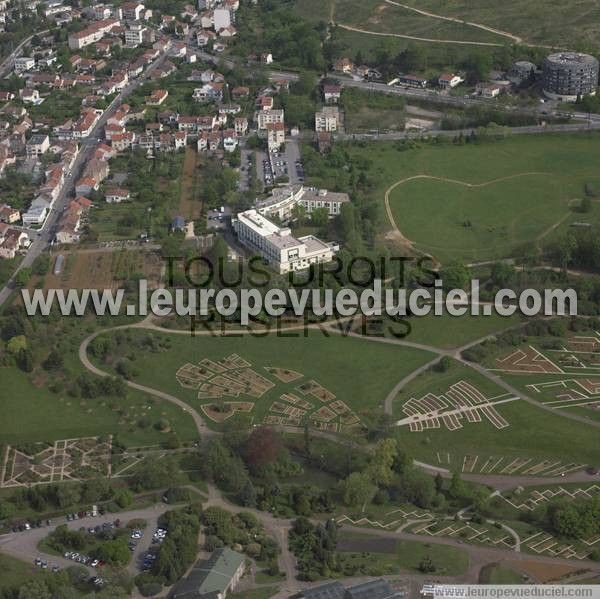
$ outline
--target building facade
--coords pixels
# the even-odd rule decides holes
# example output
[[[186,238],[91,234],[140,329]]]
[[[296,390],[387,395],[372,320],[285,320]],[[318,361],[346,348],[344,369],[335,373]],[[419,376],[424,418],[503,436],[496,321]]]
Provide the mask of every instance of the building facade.
[[[561,101],[575,101],[580,97],[586,94],[595,94],[598,83],[599,65],[597,58],[587,54],[572,52],[562,52],[548,55],[543,63],[543,91],[548,98]]]

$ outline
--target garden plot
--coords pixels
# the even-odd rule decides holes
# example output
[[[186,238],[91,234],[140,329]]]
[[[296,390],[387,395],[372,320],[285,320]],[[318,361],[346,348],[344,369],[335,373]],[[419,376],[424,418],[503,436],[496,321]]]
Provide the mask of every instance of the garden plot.
[[[586,464],[579,463],[526,457],[510,458],[503,456],[498,456],[467,454],[462,457],[461,471],[465,473],[497,474],[508,475],[551,476],[555,477],[585,469]],[[438,464],[451,464],[452,456],[448,453],[437,453]]]
[[[284,383],[289,383],[299,379],[303,377],[303,374],[295,371],[276,367],[264,367],[265,370],[280,381]]]
[[[513,549],[514,544],[514,540],[512,536],[502,529],[498,529],[493,526],[489,526],[464,522],[457,523],[450,520],[438,520],[431,522],[420,523],[411,527],[411,532],[415,534],[427,535],[435,537],[439,537],[462,538],[469,542],[479,543],[496,546],[502,546]]]
[[[562,374],[563,370],[555,363],[531,345],[523,349],[519,349],[504,357],[496,360],[499,368],[491,370],[499,370],[503,372],[507,372],[536,374]]]
[[[346,514],[339,515],[336,519],[336,524],[349,524],[355,526],[364,526],[372,528],[379,528],[389,530],[396,530],[412,522],[430,522],[434,517],[432,513],[427,511],[418,509],[413,506],[404,506],[387,512],[377,519],[362,517],[353,519],[350,515]]]
[[[410,431],[417,432],[433,428],[440,428],[442,422],[449,431],[455,431],[463,427],[463,418],[469,423],[481,422],[483,417],[499,430],[505,428],[510,425],[497,411],[496,406],[503,403],[514,401],[518,399],[507,394],[492,398],[488,398],[469,382],[462,380],[453,384],[441,395],[429,393],[419,398],[411,398],[403,404],[402,410],[407,417],[396,422],[397,426],[409,426]]]
[[[594,484],[586,487],[584,486],[572,490],[566,489],[561,486],[557,488],[549,488],[541,491],[535,490],[531,491],[526,497],[523,497],[523,493],[519,493],[516,497],[511,498],[499,495],[512,507],[521,511],[533,511],[542,504],[555,499],[564,499],[571,500],[588,499],[600,493],[600,485]]]
[[[66,481],[71,480],[82,480],[95,477],[110,475],[110,464],[111,440],[105,440],[95,437],[59,440],[50,445],[39,443],[24,447],[14,446],[7,446],[0,483],[0,487],[15,487]]]
[[[522,545],[529,551],[540,555],[542,554],[554,557],[558,557],[566,559],[572,559],[583,560],[588,558],[591,552],[592,545],[600,542],[600,537],[586,541],[582,541],[575,544],[565,542],[560,540],[545,532],[538,532],[522,541]]]
[[[541,395],[541,401],[555,409],[574,407],[600,407],[600,379],[592,378],[578,379],[571,378],[567,379],[557,380],[532,384],[528,384],[527,388],[534,393]]]
[[[222,359],[203,358],[196,365],[188,361],[176,371],[175,378],[180,387],[196,391],[199,401],[216,400],[210,403],[204,403],[200,406],[204,414],[213,422],[222,423],[237,412],[251,412],[256,402],[281,385],[293,383],[304,376],[301,372],[273,366],[263,367],[267,374],[276,380],[272,380],[252,369],[252,364],[237,353],[233,353]],[[307,418],[313,426],[321,430],[332,432],[346,431],[350,432],[363,427],[360,418],[344,401],[336,399],[336,395],[315,380],[311,379],[293,389],[280,394],[279,398],[271,402],[265,415],[261,416],[263,424],[271,425],[298,426]],[[251,398],[255,401],[223,401],[228,398],[237,399],[245,396]],[[315,406],[308,398],[313,398],[326,405]]]

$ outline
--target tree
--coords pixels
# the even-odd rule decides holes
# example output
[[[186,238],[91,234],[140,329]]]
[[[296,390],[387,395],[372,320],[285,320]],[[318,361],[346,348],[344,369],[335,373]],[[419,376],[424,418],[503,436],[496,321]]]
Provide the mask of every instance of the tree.
[[[125,566],[130,560],[131,554],[125,537],[120,537],[114,540],[104,542],[99,545],[95,552],[96,558],[104,561],[112,565],[116,565]]]
[[[327,208],[315,208],[311,213],[311,223],[315,226],[322,228],[325,228],[328,224],[329,220],[329,216]]]
[[[491,272],[492,283],[496,286],[502,288],[507,288],[514,280],[516,273],[514,266],[506,262],[498,262],[493,265]]]
[[[25,287],[31,278],[32,270],[30,267],[22,267],[16,274],[14,280],[16,287]]]
[[[435,477],[434,482],[435,480],[435,487],[437,492],[440,493],[443,491],[443,485],[444,487],[443,479],[440,473],[438,472]]]
[[[21,586],[18,592],[18,599],[52,599],[52,595],[45,582],[38,580],[29,580]]]
[[[461,289],[467,286],[470,279],[470,275],[466,266],[459,261],[454,261],[440,269],[439,273],[443,284],[443,288],[447,290],[456,289]]]
[[[464,497],[466,493],[466,489],[464,483],[460,477],[459,472],[454,472],[452,475],[451,480],[448,491],[449,495],[452,499],[458,499]]]
[[[372,457],[366,471],[366,473],[375,485],[387,485],[391,483],[394,473],[393,468],[397,452],[397,444],[395,439],[385,439],[378,442]]]
[[[364,506],[372,500],[378,488],[371,482],[370,477],[363,473],[357,472],[353,472],[344,480],[344,503],[350,507]]]
[[[7,346],[7,350],[10,354],[14,356],[18,355],[21,350],[27,349],[28,345],[27,344],[27,339],[24,335],[20,335],[11,338],[8,342]]]
[[[52,349],[42,364],[43,368],[48,371],[55,371],[60,370],[63,366],[63,358],[61,353],[55,349]]]
[[[275,463],[281,454],[282,446],[281,440],[277,432],[268,427],[257,427],[252,430],[246,443],[245,451],[246,463],[251,472],[255,473],[259,473],[269,466]]]

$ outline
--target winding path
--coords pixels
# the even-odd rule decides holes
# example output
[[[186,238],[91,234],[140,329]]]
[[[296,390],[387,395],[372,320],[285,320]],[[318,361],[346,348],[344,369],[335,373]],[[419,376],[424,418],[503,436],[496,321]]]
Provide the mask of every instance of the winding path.
[[[423,174],[414,175],[399,180],[394,183],[385,191],[384,198],[386,212],[392,228],[392,232],[399,242],[403,245],[418,253],[425,255],[426,253],[416,249],[414,245],[415,242],[407,238],[402,232],[396,223],[390,203],[390,194],[398,187],[412,181],[425,179],[460,185],[469,188],[482,188],[505,181],[528,176],[548,176],[552,173],[535,171],[530,171],[501,177],[480,183],[471,183],[460,180]]]

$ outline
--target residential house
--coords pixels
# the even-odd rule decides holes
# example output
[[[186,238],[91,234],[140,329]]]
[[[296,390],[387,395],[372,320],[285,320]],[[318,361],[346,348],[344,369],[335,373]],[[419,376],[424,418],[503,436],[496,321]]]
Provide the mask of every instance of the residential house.
[[[449,89],[453,88],[457,86],[465,80],[459,76],[452,73],[442,73],[438,79],[438,86],[444,89]]]
[[[35,58],[31,57],[17,57],[14,61],[14,69],[15,73],[20,74],[24,72],[28,71],[34,68],[36,64]]]
[[[228,129],[223,132],[223,147],[226,152],[234,152],[238,145],[238,140],[234,129]]]
[[[19,250],[27,248],[31,242],[27,234],[20,230],[12,228],[7,225],[0,225],[0,258],[7,259],[13,259]]]
[[[155,91],[149,96],[145,97],[146,104],[149,106],[159,106],[165,101],[169,94],[167,90],[160,89]]]
[[[125,189],[121,188],[112,188],[107,190],[105,194],[105,201],[108,203],[119,203],[131,200],[131,195],[129,191]]]
[[[324,99],[327,104],[335,104],[339,103],[341,96],[341,86],[329,84],[325,84],[323,87],[323,91]]]
[[[222,101],[223,95],[222,88],[223,90],[223,84],[219,83],[206,83],[200,88],[195,89],[192,97],[197,102],[203,103],[212,102],[218,102]]]
[[[137,21],[143,18],[145,11],[145,7],[143,3],[139,2],[126,2],[121,5],[120,9],[121,13],[123,19],[130,21]]]
[[[198,47],[204,47],[215,41],[216,37],[217,37],[215,33],[207,29],[203,29],[198,32],[196,39]]]
[[[268,150],[271,151],[278,151],[285,142],[285,128],[284,123],[268,123],[266,126]]]
[[[84,177],[77,182],[75,188],[76,194],[86,197],[90,195],[92,191],[96,191],[99,187],[99,183],[95,179],[91,177]]]
[[[345,73],[351,73],[354,69],[354,65],[350,59],[344,57],[338,60],[334,64],[334,71]]]
[[[236,117],[234,120],[234,126],[235,132],[238,137],[244,136],[247,132],[248,128],[248,120],[244,117]]]
[[[135,142],[135,133],[130,131],[125,132],[120,134],[116,134],[111,137],[111,144],[114,149],[119,152],[126,150],[131,148]]]
[[[40,134],[34,134],[28,141],[26,145],[26,152],[27,158],[38,158],[42,155],[47,152],[50,146],[50,140],[48,135]]]
[[[13,224],[17,222],[21,219],[20,211],[6,204],[0,204],[0,222],[9,224]]]
[[[483,97],[488,98],[494,98],[500,95],[502,89],[502,85],[491,83],[479,83],[476,87],[477,93]]]

